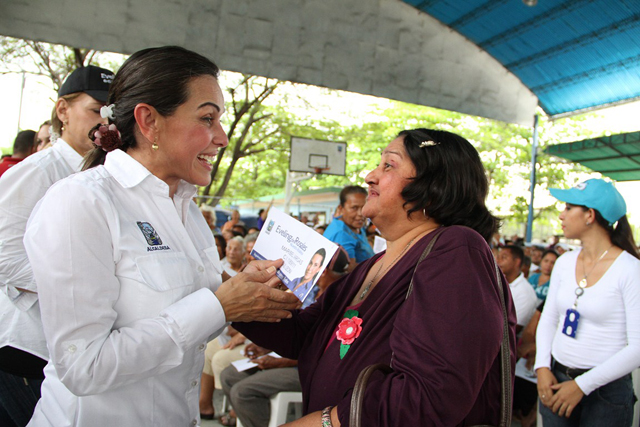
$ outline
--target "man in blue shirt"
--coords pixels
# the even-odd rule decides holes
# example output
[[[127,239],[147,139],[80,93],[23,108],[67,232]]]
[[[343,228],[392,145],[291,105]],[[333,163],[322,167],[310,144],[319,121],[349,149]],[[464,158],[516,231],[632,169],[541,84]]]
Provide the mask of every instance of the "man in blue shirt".
[[[340,205],[338,211],[340,215],[330,223],[324,233],[324,237],[335,243],[342,245],[346,250],[350,258],[349,271],[353,270],[357,264],[369,258],[374,255],[372,248],[367,239],[366,233],[364,228],[365,224],[365,218],[362,214],[362,208],[366,202],[367,192],[365,189],[359,186],[347,186],[340,192]]]

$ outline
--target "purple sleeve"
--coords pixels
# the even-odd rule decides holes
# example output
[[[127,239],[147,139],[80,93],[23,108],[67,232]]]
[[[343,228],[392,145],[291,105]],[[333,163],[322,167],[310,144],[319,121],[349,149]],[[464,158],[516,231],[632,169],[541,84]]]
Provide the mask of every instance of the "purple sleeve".
[[[283,320],[277,323],[271,323],[255,322],[245,323],[235,322],[232,326],[239,331],[257,345],[271,350],[286,358],[297,360],[300,350],[308,335],[314,326],[316,322],[322,315],[325,292],[317,302],[302,310],[296,310],[292,312],[292,318]]]
[[[398,311],[390,341],[394,353],[392,361],[394,372],[385,376],[375,375],[366,390],[362,425],[397,426],[419,425],[424,426],[447,426],[497,423],[499,417],[500,397],[500,375],[498,355],[502,339],[503,319],[492,256],[479,244],[457,244],[448,240],[443,251],[434,252],[421,263],[414,276],[414,291]],[[338,416],[343,427],[349,425],[350,390],[338,404]],[[505,290],[512,337],[514,341],[515,316],[507,285]]]

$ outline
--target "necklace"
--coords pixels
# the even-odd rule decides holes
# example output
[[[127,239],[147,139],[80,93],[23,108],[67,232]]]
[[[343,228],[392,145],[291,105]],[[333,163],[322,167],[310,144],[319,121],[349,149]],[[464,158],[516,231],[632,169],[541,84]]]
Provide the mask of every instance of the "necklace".
[[[592,272],[595,268],[598,263],[605,257],[608,252],[613,246],[612,244],[607,250],[605,250],[597,260],[589,271],[590,272],[585,272],[584,259],[583,256],[582,262],[584,275],[582,279],[578,282],[578,287],[575,292],[576,296],[576,299],[573,306],[575,310],[577,306],[578,298],[584,294],[584,290],[587,286],[587,278]]]
[[[358,298],[362,301],[369,291],[372,285],[380,275],[383,266],[382,267],[382,263],[374,276],[369,282],[362,292]],[[415,238],[408,243],[402,251],[385,269],[382,275],[386,274],[389,269],[400,259],[409,248],[415,240]]]
[[[606,255],[613,246],[612,244],[608,249],[604,251],[600,257],[596,261],[589,272],[584,272],[584,256],[582,261],[584,276],[579,282],[575,292],[576,297],[572,308],[567,309],[562,330],[562,333],[571,338],[576,338],[578,326],[579,324],[580,314],[577,310],[578,302],[579,298],[584,294],[584,290],[587,286],[587,279],[596,266]]]

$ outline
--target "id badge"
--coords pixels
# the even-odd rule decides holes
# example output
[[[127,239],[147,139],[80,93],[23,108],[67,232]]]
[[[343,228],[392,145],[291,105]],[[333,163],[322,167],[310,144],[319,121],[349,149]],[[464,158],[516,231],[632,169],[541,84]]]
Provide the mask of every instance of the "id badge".
[[[576,310],[571,308],[567,309],[563,327],[562,333],[571,338],[575,338],[578,326],[579,319],[581,314]]]

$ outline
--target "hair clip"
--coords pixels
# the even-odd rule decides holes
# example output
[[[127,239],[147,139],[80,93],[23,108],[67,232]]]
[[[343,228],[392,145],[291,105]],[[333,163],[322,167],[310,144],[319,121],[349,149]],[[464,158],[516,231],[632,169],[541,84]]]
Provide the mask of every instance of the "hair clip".
[[[114,110],[115,108],[115,104],[109,104],[111,105],[106,105],[101,107],[100,112],[101,117],[103,118],[107,118],[113,120],[115,120],[115,114]]]
[[[439,143],[431,140],[427,140],[420,143],[419,146],[421,148],[438,145]]]

